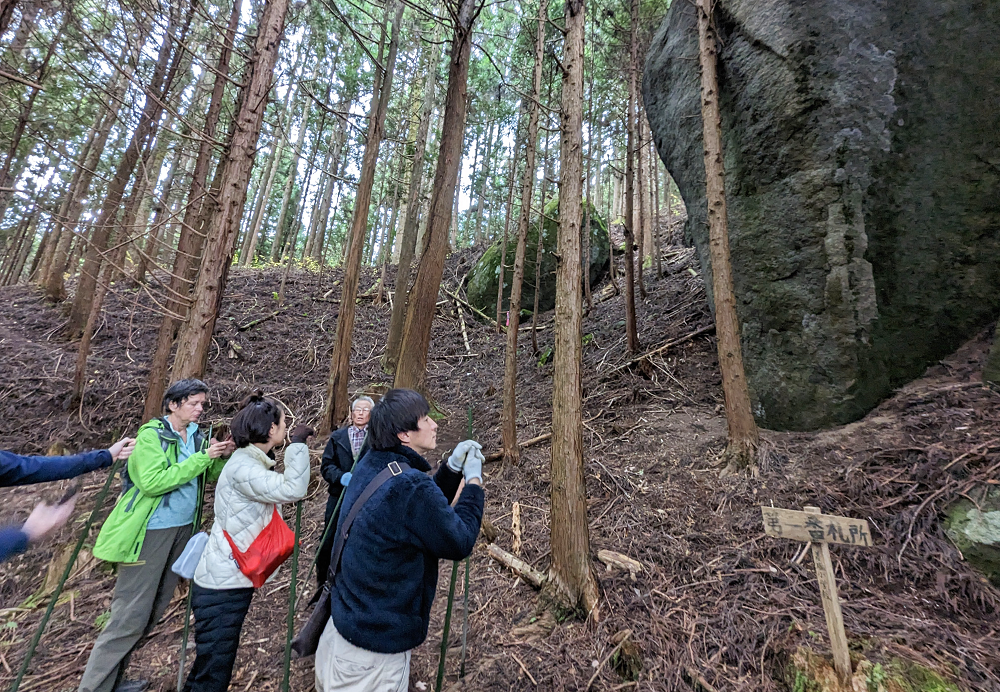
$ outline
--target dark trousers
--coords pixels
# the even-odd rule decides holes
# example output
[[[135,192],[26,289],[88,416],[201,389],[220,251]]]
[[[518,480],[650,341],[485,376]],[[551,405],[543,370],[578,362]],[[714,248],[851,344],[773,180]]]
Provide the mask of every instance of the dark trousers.
[[[339,495],[329,495],[325,513],[324,524],[325,538],[320,545],[317,556],[316,569],[317,584],[321,588],[327,579],[336,532],[336,527],[339,516],[339,509],[334,513],[335,508],[340,497]]]
[[[254,588],[229,589],[219,590],[204,588],[192,583],[192,608],[195,618],[196,659],[184,685],[184,692],[224,692],[228,690],[239,644],[241,629],[255,592]]]

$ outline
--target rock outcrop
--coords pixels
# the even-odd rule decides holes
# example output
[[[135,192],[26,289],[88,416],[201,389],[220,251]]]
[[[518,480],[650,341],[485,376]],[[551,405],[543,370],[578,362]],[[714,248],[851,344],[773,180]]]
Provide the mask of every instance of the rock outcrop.
[[[978,332],[1000,313],[1000,4],[968,0],[814,0],[720,0],[716,16],[721,40],[719,73],[732,257],[747,374],[759,424],[776,429],[813,429],[855,420],[900,386]],[[643,85],[644,100],[659,154],[678,184],[688,210],[687,236],[697,249],[709,278],[697,34],[693,4],[675,2],[648,50]]]
[[[498,241],[488,248],[469,272],[467,294],[470,303],[490,315],[495,313],[499,277],[502,241]],[[541,265],[541,279],[539,291],[539,311],[543,312],[554,308],[556,260],[554,254],[557,248],[558,220],[558,199],[553,199],[545,206],[542,239],[543,255]],[[607,268],[609,259],[609,237],[606,223],[595,208],[591,205],[590,260],[589,265],[591,284],[595,285]],[[535,288],[535,271],[538,237],[538,223],[531,223],[527,235],[524,277],[521,305],[523,310],[533,311]],[[508,308],[517,238],[515,232],[509,237],[506,253],[507,267],[504,278],[503,310]]]
[[[945,532],[968,562],[979,570],[996,585],[1000,586],[1000,490],[988,490],[980,497],[977,504],[968,499],[960,500],[948,510],[945,522]]]

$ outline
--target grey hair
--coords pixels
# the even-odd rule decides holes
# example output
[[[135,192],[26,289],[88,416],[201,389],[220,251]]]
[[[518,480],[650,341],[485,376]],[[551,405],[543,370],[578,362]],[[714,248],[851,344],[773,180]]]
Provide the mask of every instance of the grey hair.
[[[363,395],[356,398],[352,403],[351,408],[352,413],[359,402],[367,402],[373,408],[375,404],[372,398],[366,395]]]

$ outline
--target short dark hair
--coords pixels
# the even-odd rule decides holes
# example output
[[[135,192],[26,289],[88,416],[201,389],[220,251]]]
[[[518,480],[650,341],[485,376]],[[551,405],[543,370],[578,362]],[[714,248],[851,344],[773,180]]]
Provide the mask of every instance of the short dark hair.
[[[372,409],[369,425],[369,438],[373,449],[378,450],[391,449],[401,444],[397,433],[416,431],[420,419],[429,414],[430,406],[426,399],[419,393],[411,389],[396,388],[388,391]]]
[[[242,448],[254,443],[263,443],[268,442],[272,425],[280,425],[283,413],[279,404],[274,400],[264,396],[262,391],[258,390],[242,402],[240,410],[231,421],[230,428],[233,440],[237,447]]]
[[[194,378],[187,378],[172,383],[166,391],[163,397],[163,408],[165,413],[170,413],[170,403],[175,403],[181,405],[187,399],[198,394],[209,394],[209,387],[201,380]]]

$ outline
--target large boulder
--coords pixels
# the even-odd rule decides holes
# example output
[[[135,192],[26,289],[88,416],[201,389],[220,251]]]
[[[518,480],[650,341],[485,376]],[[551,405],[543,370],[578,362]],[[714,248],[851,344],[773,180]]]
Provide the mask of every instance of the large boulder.
[[[988,490],[977,504],[967,499],[960,500],[948,510],[945,522],[945,532],[959,549],[966,560],[989,578],[996,585],[1000,586],[1000,490]]]
[[[720,35],[719,75],[732,259],[746,368],[759,424],[777,429],[812,429],[856,420],[891,392],[985,327],[1000,311],[1000,3],[965,0],[719,0],[716,18]],[[688,210],[687,236],[698,249],[705,275],[709,277],[697,31],[693,3],[674,2],[648,50],[642,91],[657,150],[678,184]]]
[[[1000,323],[996,328],[993,342],[987,358],[983,373],[984,381],[996,388],[1000,386]]]
[[[467,295],[470,303],[488,314],[495,313],[499,278],[502,240],[498,240],[487,249],[470,271],[468,277]],[[545,220],[542,232],[542,247],[541,278],[539,294],[539,312],[553,309],[555,302],[555,279],[558,224],[558,199],[552,199],[544,209]],[[590,259],[589,266],[591,285],[596,284],[608,266],[609,256],[609,238],[606,222],[591,204]],[[527,235],[521,306],[524,310],[533,311],[535,288],[535,269],[538,239],[538,223],[531,223]],[[516,232],[508,239],[504,282],[503,311],[508,309],[517,239]]]

